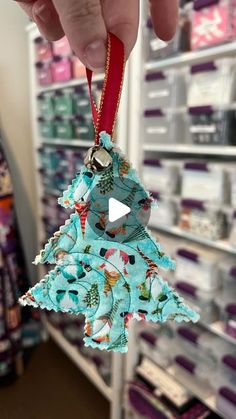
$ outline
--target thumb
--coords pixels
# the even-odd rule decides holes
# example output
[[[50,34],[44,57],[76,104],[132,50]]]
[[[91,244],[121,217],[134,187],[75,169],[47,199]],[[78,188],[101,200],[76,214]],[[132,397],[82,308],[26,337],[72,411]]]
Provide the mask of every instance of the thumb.
[[[103,69],[106,58],[106,50],[107,32],[102,13],[101,5],[99,0],[53,0],[53,3],[58,14],[63,28],[75,53],[85,65],[93,70]]]

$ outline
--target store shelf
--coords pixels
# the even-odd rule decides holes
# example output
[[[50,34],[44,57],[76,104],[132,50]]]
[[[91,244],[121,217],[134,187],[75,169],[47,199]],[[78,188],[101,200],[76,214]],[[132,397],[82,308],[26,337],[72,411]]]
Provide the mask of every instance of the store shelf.
[[[83,78],[77,79],[72,79],[72,80],[61,83],[55,83],[49,86],[45,87],[38,87],[37,92],[37,94],[48,92],[60,89],[66,89],[77,86],[82,85],[87,85],[87,80],[84,76]],[[104,74],[98,74],[93,76],[93,82],[98,82],[103,80],[104,78]]]
[[[110,401],[112,400],[112,391],[110,387],[108,387],[98,373],[95,366],[79,353],[78,349],[67,341],[62,334],[51,325],[47,322],[45,322],[46,327],[50,335],[53,339],[84,374],[96,387],[103,395],[106,398]]]
[[[168,226],[158,226],[153,227],[149,225],[150,230],[159,231],[173,235],[196,242],[196,243],[204,245],[221,251],[233,254],[236,254],[236,248],[232,247],[227,241],[220,240],[216,241],[212,241],[204,238],[193,235],[182,230],[179,227],[175,226],[168,227]]]
[[[42,138],[41,141],[42,144],[56,146],[78,147],[83,148],[88,148],[94,145],[94,141],[87,140],[71,139],[57,139],[59,138],[50,139]]]
[[[187,389],[189,393],[196,397],[210,409],[215,412],[219,414],[219,412],[216,407],[216,397],[212,389],[210,396],[206,397],[205,392],[205,385],[203,388],[195,383],[193,379],[189,379],[187,373],[185,377],[184,373],[180,376],[174,366],[170,366],[164,369],[158,365],[158,366],[171,377],[175,379],[178,383]],[[150,379],[150,375],[140,366],[136,367],[136,372],[148,382],[152,385],[156,386],[156,382],[154,382]]]
[[[210,61],[227,56],[234,56],[236,51],[236,41],[228,43],[196,51],[193,51],[184,53],[164,59],[155,60],[145,63],[145,70],[157,70],[166,68],[171,67],[180,67],[186,65],[193,65],[205,61]]]
[[[164,144],[148,144],[143,143],[143,151],[158,152],[176,154],[186,154],[190,155],[191,154],[203,155],[222,156],[227,156],[232,157],[236,156],[236,146],[208,146],[181,144],[168,144],[170,145]]]

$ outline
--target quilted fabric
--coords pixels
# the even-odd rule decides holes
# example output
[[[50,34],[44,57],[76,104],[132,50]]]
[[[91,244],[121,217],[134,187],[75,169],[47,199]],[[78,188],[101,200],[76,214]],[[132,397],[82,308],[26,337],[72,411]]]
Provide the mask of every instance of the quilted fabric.
[[[110,136],[104,132],[100,134],[101,145],[111,154],[113,163],[111,167],[101,174],[96,174],[84,167],[58,201],[62,206],[76,210],[61,228],[54,235],[36,258],[35,263],[49,263],[57,266],[19,300],[23,304],[58,311],[74,313],[83,313],[85,317],[85,345],[102,349],[126,352],[128,340],[128,323],[131,318],[163,322],[167,320],[186,321],[198,321],[198,314],[188,307],[178,295],[161,277],[161,271],[175,268],[175,263],[161,251],[161,247],[142,224],[142,214],[154,203],[149,193],[145,191],[135,171],[120,152],[111,142]],[[121,194],[132,210],[126,221],[116,229],[109,228],[108,217],[108,200],[117,188],[121,190]],[[128,188],[129,180],[133,180],[138,187]],[[96,196],[92,193],[96,189]]]

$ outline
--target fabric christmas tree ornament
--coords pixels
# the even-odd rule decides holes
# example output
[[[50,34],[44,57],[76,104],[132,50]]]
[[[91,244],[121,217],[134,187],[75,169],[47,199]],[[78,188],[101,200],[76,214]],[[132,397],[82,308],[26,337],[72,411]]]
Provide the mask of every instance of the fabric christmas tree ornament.
[[[100,108],[98,112],[91,93],[92,73],[87,69],[87,73],[95,131],[95,146],[88,151],[83,168],[59,200],[60,205],[76,210],[61,228],[54,235],[36,258],[35,263],[45,263],[57,265],[54,269],[20,299],[21,304],[45,309],[85,315],[85,345],[102,349],[126,352],[128,340],[128,323],[131,318],[163,322],[170,320],[196,322],[200,316],[184,303],[182,299],[162,278],[162,271],[175,268],[175,263],[163,253],[159,244],[150,234],[144,225],[145,214],[155,202],[143,186],[135,171],[125,157],[112,141],[112,137],[121,90],[124,70],[124,45],[114,34],[109,34],[107,65]],[[113,223],[109,219],[109,201],[111,197],[129,207],[130,212]]]

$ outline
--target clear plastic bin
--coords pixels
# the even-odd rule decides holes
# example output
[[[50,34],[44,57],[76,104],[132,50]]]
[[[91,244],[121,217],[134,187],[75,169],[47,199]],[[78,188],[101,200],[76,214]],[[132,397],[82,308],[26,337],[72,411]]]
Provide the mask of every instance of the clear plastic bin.
[[[221,279],[223,287],[222,289],[223,291],[223,297],[224,299],[228,299],[231,295],[235,295],[236,298],[236,263],[235,259],[225,259],[220,265],[220,271]]]
[[[38,118],[38,119],[40,135],[44,138],[54,138],[55,136],[55,128],[53,120],[46,120],[45,118],[41,117]]]
[[[235,393],[232,389],[225,387],[223,387],[219,389],[219,390],[216,401],[216,406],[218,410],[224,414],[227,419],[235,419],[236,415],[236,390]]]
[[[187,199],[214,204],[217,206],[224,203],[226,199],[227,189],[225,186],[225,173],[223,168],[221,165],[213,164],[209,164],[203,161],[192,161],[184,164],[182,175],[182,182],[181,195],[183,199]]]
[[[232,219],[232,224],[230,234],[229,240],[230,244],[234,247],[236,247],[236,211],[234,211]]]
[[[191,76],[189,76],[189,83],[187,104],[189,108],[205,106],[220,107],[230,105],[235,99],[236,94],[235,75],[235,60],[228,58],[214,61],[195,65],[191,69]]]
[[[235,110],[214,110],[209,106],[201,107],[192,107],[190,110],[190,118],[189,129],[192,143],[202,145],[236,145],[236,114]]]
[[[182,106],[186,104],[186,92],[185,71],[181,70],[170,70],[164,72],[160,71],[146,74],[144,88],[145,101],[144,102],[145,108],[150,109],[158,107],[162,108],[172,108],[178,106]]]
[[[148,158],[144,160],[142,169],[143,181],[145,185],[148,190],[156,192],[167,195],[175,193],[177,191],[179,176],[178,167],[171,162],[166,160],[152,159]]]
[[[144,112],[144,131],[143,135],[144,139],[144,142],[154,144],[170,144],[178,142],[180,143],[184,143],[186,138],[186,127],[184,117],[181,113],[175,114],[169,112],[165,112],[159,109],[149,109]]]
[[[197,287],[201,290],[208,292],[218,289],[220,285],[220,279],[218,263],[219,261],[219,255],[215,253],[200,247],[187,246],[177,248],[175,259],[176,259],[176,263],[175,278],[180,281],[185,281],[190,284]]]
[[[173,355],[168,351],[168,347],[173,344],[173,340],[171,336],[159,336],[151,330],[144,330],[140,332],[138,340],[139,345],[139,349],[142,355],[145,355],[152,359],[153,361],[164,368],[170,365]]]
[[[204,204],[199,201],[187,200],[183,200],[181,204],[181,209],[180,213],[179,224],[180,228],[189,232],[192,234],[205,238],[209,240],[217,240],[225,238],[227,235],[227,220],[226,216],[220,209],[210,208],[205,208]]]
[[[82,140],[93,140],[94,136],[94,127],[92,122],[90,119],[90,118],[83,117],[82,115],[77,115],[73,120],[74,131],[75,133],[75,137]]]
[[[175,224],[177,216],[177,209],[176,204],[171,197],[160,195],[152,191],[150,191],[151,195],[158,201],[158,206],[153,208],[152,208],[150,217],[149,222],[149,226],[153,227],[157,227],[161,225],[164,226],[172,226]]]
[[[73,101],[72,94],[70,91],[66,90],[57,90],[55,93],[54,103],[55,105],[55,115],[57,116],[68,117],[72,116],[73,112]]]
[[[231,294],[226,296],[222,294],[216,298],[216,302],[220,310],[221,318],[223,325],[225,333],[226,333],[233,338],[236,339],[236,307],[235,294]]]
[[[205,292],[192,285],[187,282],[183,281],[175,281],[175,287],[180,294],[185,298],[193,309],[197,311],[200,315],[201,321],[207,324],[210,324],[214,322],[219,319],[219,309],[214,301],[215,294],[212,292]]]
[[[230,197],[231,204],[235,209],[236,207],[236,167],[230,174],[230,191],[231,199]]]
[[[46,40],[42,37],[37,37],[34,41],[35,45],[35,49],[36,59],[38,61],[47,62],[51,60],[53,55],[52,52],[52,46],[50,42]]]
[[[232,40],[236,34],[235,30],[234,11],[235,4],[234,0],[194,0],[194,9],[192,19],[192,24],[191,45],[193,50],[223,43]]]
[[[236,390],[236,355],[230,354],[226,354],[222,357],[221,364],[221,375],[225,381],[227,381],[228,384],[230,388],[234,388],[235,392]]]
[[[91,108],[90,101],[89,97],[87,93],[82,86],[78,86],[74,89],[73,93],[74,113],[77,115],[87,116],[88,114],[92,119],[91,112]]]
[[[68,39],[65,37],[64,37],[57,41],[54,41],[53,44],[53,52],[55,56],[69,56],[73,53],[72,52]]]
[[[71,61],[69,57],[55,56],[54,56],[52,64],[52,73],[53,81],[56,83],[64,82],[68,81],[72,79],[72,66]]]
[[[202,362],[196,362],[196,360],[191,358],[186,355],[177,355],[174,360],[175,364],[180,375],[184,373],[185,374],[183,375],[188,374],[195,383],[200,385],[200,386],[205,384],[209,385],[211,383],[214,371],[214,369],[212,365],[210,365],[202,360]]]
[[[183,350],[183,351],[193,359],[199,360],[203,360],[211,365],[215,368],[218,368],[220,364],[222,356],[225,356],[228,352],[233,350],[232,345],[226,342],[222,339],[207,331],[197,326],[178,326],[176,332],[177,339],[177,343]]]
[[[52,84],[53,83],[53,79],[51,65],[50,63],[37,62],[35,65],[36,69],[36,73],[38,84],[41,86],[47,86]]]
[[[42,93],[37,96],[39,112],[40,116],[46,118],[53,118],[54,116],[54,95],[51,93]]]
[[[61,117],[57,117],[54,119],[56,139],[57,138],[67,139],[71,139],[74,137],[74,133],[72,119],[64,119]]]

